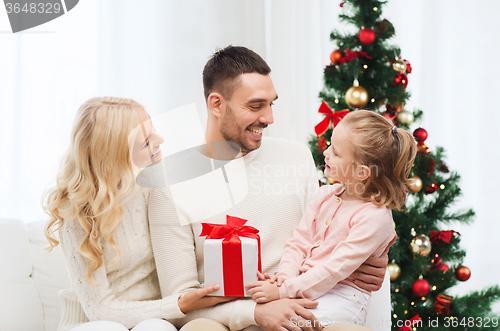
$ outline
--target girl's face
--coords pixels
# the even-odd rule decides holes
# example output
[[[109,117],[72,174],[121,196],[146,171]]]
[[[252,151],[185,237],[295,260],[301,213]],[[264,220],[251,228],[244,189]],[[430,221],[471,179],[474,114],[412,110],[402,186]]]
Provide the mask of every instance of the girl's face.
[[[133,163],[139,168],[145,168],[158,163],[162,160],[162,155],[160,147],[164,140],[160,135],[156,133],[156,130],[152,123],[149,115],[144,110],[140,110],[140,120],[141,124],[138,128],[136,137],[131,154]]]
[[[325,157],[325,168],[324,172],[325,176],[345,184],[352,184],[355,177],[356,172],[353,151],[351,144],[353,143],[349,138],[346,126],[344,126],[342,120],[335,128],[333,131],[330,145],[323,153]]]

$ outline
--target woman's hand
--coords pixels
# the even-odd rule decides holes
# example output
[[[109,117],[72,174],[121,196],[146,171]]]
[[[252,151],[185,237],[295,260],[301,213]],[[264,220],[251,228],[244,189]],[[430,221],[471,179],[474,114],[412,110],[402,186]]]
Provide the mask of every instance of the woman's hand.
[[[234,297],[206,296],[220,289],[219,285],[212,285],[204,288],[190,290],[178,299],[178,305],[180,310],[184,313],[197,309],[214,306],[218,304],[223,302],[227,302],[238,298]]]

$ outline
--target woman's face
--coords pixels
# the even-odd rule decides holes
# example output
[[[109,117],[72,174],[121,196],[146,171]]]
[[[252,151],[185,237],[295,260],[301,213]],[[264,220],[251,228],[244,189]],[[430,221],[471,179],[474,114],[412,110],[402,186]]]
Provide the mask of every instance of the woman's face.
[[[136,137],[131,154],[133,163],[139,168],[145,168],[158,163],[162,160],[162,155],[160,147],[164,140],[160,135],[156,133],[156,130],[152,123],[149,115],[144,110],[140,110],[140,124],[138,128]]]

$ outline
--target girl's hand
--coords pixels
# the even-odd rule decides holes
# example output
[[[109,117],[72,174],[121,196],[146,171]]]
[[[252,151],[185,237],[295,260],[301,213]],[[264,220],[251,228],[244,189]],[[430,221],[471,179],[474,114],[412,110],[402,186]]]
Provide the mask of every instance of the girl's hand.
[[[268,281],[259,281],[251,283],[245,285],[245,288],[247,288],[247,293],[251,295],[255,302],[260,303],[264,303],[275,300],[279,299],[279,289],[277,284],[273,284]]]
[[[285,279],[284,277],[280,276],[279,277],[275,275],[273,275],[270,279],[269,281],[272,285],[275,282],[277,282],[277,286],[280,287],[283,283]]]
[[[178,304],[179,308],[184,314],[190,311],[201,308],[214,306],[218,304],[223,302],[227,302],[238,298],[234,297],[228,297],[206,296],[220,289],[219,285],[212,285],[204,288],[194,289],[189,291],[182,296],[178,300]]]
[[[263,281],[267,280],[271,278],[271,276],[266,273],[264,273],[264,274],[258,271],[257,272],[258,278]]]

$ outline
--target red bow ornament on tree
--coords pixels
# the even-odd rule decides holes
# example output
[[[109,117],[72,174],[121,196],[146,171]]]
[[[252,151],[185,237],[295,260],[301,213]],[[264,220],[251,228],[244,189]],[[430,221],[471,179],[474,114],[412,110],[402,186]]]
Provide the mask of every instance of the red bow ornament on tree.
[[[362,52],[356,51],[352,52],[348,49],[344,50],[346,51],[347,55],[341,58],[340,63],[340,65],[345,64],[343,63],[349,62],[358,57],[364,57],[370,59],[372,59],[373,58],[366,53],[367,52]]]
[[[442,242],[449,244],[454,233],[460,235],[460,233],[453,230],[441,231],[433,230],[429,233],[431,238],[437,245],[442,245]]]
[[[337,112],[333,112],[327,103],[323,101],[318,111],[320,113],[326,115],[326,116],[320,123],[315,126],[315,132],[317,136],[324,134],[328,129],[331,121],[333,121],[333,128],[339,123],[341,119],[347,115],[350,111],[348,109]]]

